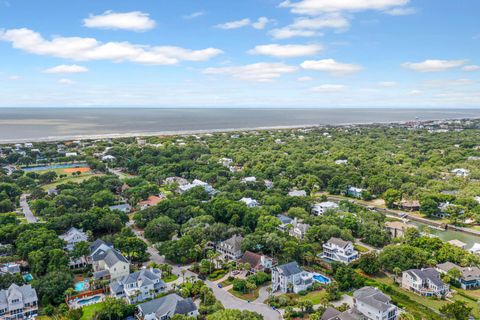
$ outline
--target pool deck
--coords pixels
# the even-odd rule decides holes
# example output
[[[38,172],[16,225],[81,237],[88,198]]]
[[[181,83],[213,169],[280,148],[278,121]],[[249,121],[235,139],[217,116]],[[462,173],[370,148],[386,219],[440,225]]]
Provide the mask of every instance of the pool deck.
[[[76,309],[84,307],[88,305],[90,305],[102,302],[105,300],[106,296],[105,294],[97,294],[90,296],[81,298],[77,300],[71,300],[69,303],[69,308],[72,309]],[[91,299],[98,296],[100,297],[100,299],[84,304],[79,304],[78,301],[86,300]]]

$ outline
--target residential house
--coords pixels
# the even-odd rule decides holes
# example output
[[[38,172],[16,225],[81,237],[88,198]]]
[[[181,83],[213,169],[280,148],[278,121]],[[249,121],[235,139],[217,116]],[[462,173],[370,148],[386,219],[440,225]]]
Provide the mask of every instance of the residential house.
[[[166,183],[164,184],[177,184],[179,186],[187,185],[189,181],[184,178],[180,177],[167,177],[164,182]]]
[[[471,289],[480,287],[480,268],[475,266],[471,267],[462,267],[450,262],[446,262],[437,265],[436,269],[441,273],[447,274],[450,270],[455,268],[459,270],[461,274],[460,278],[455,279],[460,283],[461,288],[465,290],[467,289]]]
[[[229,158],[222,158],[217,162],[223,166],[228,168],[233,162],[233,159]]]
[[[32,285],[25,285],[19,286],[16,284],[11,284],[9,288],[0,290],[0,319],[4,320],[25,319],[34,319],[38,313],[38,298],[35,289],[30,286]]]
[[[396,320],[398,317],[398,310],[397,306],[392,303],[390,297],[382,293],[379,289],[372,287],[364,287],[357,290],[353,294],[354,307],[353,308],[353,313],[359,313],[364,317],[361,319],[378,320],[376,319],[387,320]]]
[[[16,263],[3,263],[5,264],[0,264],[0,275],[3,274],[16,274],[20,273],[20,265]]]
[[[112,296],[116,298],[124,298],[131,304],[141,302],[147,299],[152,299],[157,295],[166,291],[166,284],[161,279],[161,271],[158,269],[151,268],[149,269],[144,269],[135,272],[123,277],[118,278],[110,283],[110,291]]]
[[[474,199],[477,203],[480,203],[480,196],[475,196]]]
[[[259,202],[256,200],[248,197],[244,197],[239,200],[247,205],[247,207],[252,208],[259,206]]]
[[[88,236],[83,231],[83,230],[75,228],[76,227],[72,227],[65,233],[60,235],[59,238],[60,238],[66,242],[65,249],[69,251],[73,251],[75,244],[79,243],[80,242],[87,242],[88,240]]]
[[[270,180],[264,180],[264,184],[265,186],[268,190],[272,189],[274,185],[272,181]]]
[[[216,246],[216,250],[225,258],[227,258],[231,260],[237,260],[241,258],[243,254],[242,250],[241,249],[241,244],[244,238],[240,235],[235,235],[230,238],[226,240],[221,242]]]
[[[467,169],[461,168],[456,168],[452,170],[451,169],[451,173],[455,175],[455,176],[462,177],[467,177],[470,173],[471,172]]]
[[[145,200],[139,202],[138,204],[140,208],[140,210],[143,210],[152,206],[155,206],[165,198],[163,195],[158,195],[160,196],[151,195],[153,196],[150,196]]]
[[[297,262],[292,262],[274,267],[272,270],[272,292],[280,291],[284,293],[291,292],[297,293],[303,291],[307,290],[313,283],[313,274],[305,271],[300,268]]]
[[[335,160],[335,164],[342,165],[348,164],[348,160],[344,159],[337,159],[339,160]]]
[[[293,220],[293,219],[283,214],[276,215],[278,216],[276,217],[280,220],[280,224],[278,228],[278,229],[282,231],[287,231],[289,226],[292,224]]]
[[[307,232],[311,225],[304,223],[303,224],[303,220],[299,220],[296,218],[294,218],[291,223],[291,227],[289,231],[290,235],[295,237],[298,239],[303,240],[305,237]]]
[[[413,269],[407,270],[402,273],[402,282],[401,286],[405,289],[409,290],[419,295],[426,296],[436,296],[441,297],[446,295],[449,291],[449,286],[442,281],[440,277],[440,273],[433,268],[426,268],[424,269]]]
[[[250,266],[250,271],[253,273],[257,273],[255,272],[262,271],[271,270],[275,263],[273,259],[261,254],[254,253],[250,251],[245,251],[245,252],[238,262],[241,263],[248,263]]]
[[[346,194],[349,196],[356,198],[362,198],[364,190],[364,189],[356,187],[350,186],[347,190]]]
[[[306,191],[304,190],[293,190],[288,193],[288,196],[295,197],[306,197],[307,195]]]
[[[109,206],[109,209],[113,211],[114,210],[118,210],[128,214],[129,213],[131,212],[131,206],[127,203],[123,203],[125,204],[121,204]]]
[[[196,179],[192,181],[194,182],[188,184],[179,186],[179,189],[180,193],[184,193],[188,191],[193,188],[198,187],[203,187],[206,192],[211,195],[212,195],[218,192],[217,190],[216,190],[211,186],[207,183],[197,179]]]
[[[409,228],[414,228],[414,227],[400,221],[389,221],[385,222],[385,229],[391,234],[392,238],[404,237],[405,231]]]
[[[417,200],[402,200],[401,202],[396,204],[398,207],[404,210],[411,211],[418,211],[420,208],[420,202]]]
[[[318,216],[321,215],[330,210],[330,211],[334,211],[338,209],[339,207],[340,206],[336,203],[331,201],[327,201],[325,202],[317,203],[312,206],[312,213]]]
[[[105,162],[108,162],[116,160],[116,157],[112,155],[106,155],[102,156],[101,160]]]
[[[241,179],[241,182],[244,183],[255,183],[257,181],[256,177],[252,176],[248,177],[246,177]]]
[[[462,249],[466,249],[467,244],[457,239],[452,239],[454,240],[450,240],[446,242],[454,246],[458,247]]]
[[[355,260],[359,257],[358,251],[355,250],[352,242],[341,239],[340,238],[332,237],[327,242],[323,244],[323,249],[322,258],[330,259],[331,260],[345,263],[349,263]]]
[[[166,320],[171,318],[177,314],[193,317],[197,317],[199,313],[195,304],[191,298],[185,299],[174,293],[143,303],[137,306],[136,318],[140,320]]]
[[[130,272],[130,263],[120,252],[116,250],[110,245],[99,239],[90,245],[91,252],[89,259],[91,261],[95,279],[116,279],[122,277],[128,276]]]

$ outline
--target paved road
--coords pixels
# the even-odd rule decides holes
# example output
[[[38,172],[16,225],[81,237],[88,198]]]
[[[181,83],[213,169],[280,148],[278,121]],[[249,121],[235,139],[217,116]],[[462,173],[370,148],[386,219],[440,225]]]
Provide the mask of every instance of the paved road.
[[[228,292],[223,289],[219,288],[216,283],[208,280],[204,282],[212,289],[214,293],[216,298],[221,302],[226,309],[235,309],[253,311],[258,313],[264,316],[264,319],[268,320],[283,319],[279,312],[264,304],[263,303],[255,302],[248,303],[247,301],[240,299],[232,295]]]
[[[38,222],[38,219],[35,217],[30,209],[29,205],[27,201],[27,196],[28,198],[29,194],[22,194],[20,198],[20,205],[27,221],[27,223],[34,223]]]

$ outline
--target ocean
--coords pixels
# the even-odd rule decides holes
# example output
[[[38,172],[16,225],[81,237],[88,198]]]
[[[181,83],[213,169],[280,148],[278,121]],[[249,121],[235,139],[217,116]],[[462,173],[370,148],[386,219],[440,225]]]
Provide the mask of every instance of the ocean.
[[[36,141],[47,141],[120,136],[188,133],[242,129],[292,127],[324,125],[359,124],[413,121],[417,118],[423,120],[457,119],[462,118],[480,118],[480,109],[463,109],[361,108],[223,108],[0,108],[0,143]]]

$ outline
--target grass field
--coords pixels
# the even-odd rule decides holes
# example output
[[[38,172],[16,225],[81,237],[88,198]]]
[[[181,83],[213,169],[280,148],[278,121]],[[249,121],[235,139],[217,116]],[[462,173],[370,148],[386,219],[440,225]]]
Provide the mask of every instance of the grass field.
[[[79,183],[92,177],[97,176],[102,176],[105,174],[94,174],[90,172],[86,172],[78,176],[74,176],[70,175],[64,178],[58,179],[52,183],[42,186],[43,189],[46,190],[54,188],[59,185],[64,183],[71,182]]]
[[[103,303],[96,303],[98,304],[94,304],[86,306],[82,308],[83,312],[83,315],[81,319],[79,320],[89,320],[93,319],[93,316],[95,312],[102,309],[103,307]]]
[[[322,291],[313,291],[304,296],[299,296],[298,301],[310,301],[314,304],[312,305],[317,305],[321,303],[326,298],[327,294],[328,293],[324,290],[320,290]]]
[[[178,279],[178,276],[174,274],[171,274],[171,275],[163,277],[162,280],[166,283],[172,282]]]
[[[252,293],[248,293],[244,294],[240,292],[231,289],[227,291],[229,292],[236,297],[241,299],[246,300],[252,301],[258,298],[259,294],[259,290],[257,287]]]

